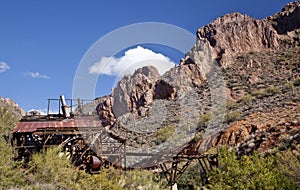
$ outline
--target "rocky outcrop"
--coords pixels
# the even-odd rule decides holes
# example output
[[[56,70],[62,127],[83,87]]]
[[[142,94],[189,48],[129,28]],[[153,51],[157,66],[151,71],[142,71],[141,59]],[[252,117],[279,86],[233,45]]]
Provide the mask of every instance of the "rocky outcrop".
[[[113,111],[116,117],[119,117],[127,113],[132,113],[138,116],[145,116],[148,108],[147,106],[152,103],[155,89],[155,84],[160,76],[157,70],[153,67],[143,67],[143,68],[136,70],[133,75],[128,75],[122,78],[118,83],[117,87],[113,89],[112,97],[113,99]]]
[[[196,62],[188,56],[186,58],[182,58],[179,66],[173,68],[162,76],[162,79],[168,83],[175,88],[176,88],[177,93],[181,94],[189,91],[195,88],[195,87],[199,87],[202,85],[206,78],[205,71],[204,71],[202,63],[203,63],[207,60],[203,60]]]
[[[279,34],[286,34],[297,29],[300,29],[300,3],[298,0],[297,2],[293,2],[289,3],[278,13],[273,16],[267,18],[267,20],[269,20],[273,21],[272,24],[274,28],[277,32]]]
[[[9,111],[14,113],[18,119],[19,119],[27,113],[14,101],[9,98],[4,98],[0,97],[0,107],[8,109]]]

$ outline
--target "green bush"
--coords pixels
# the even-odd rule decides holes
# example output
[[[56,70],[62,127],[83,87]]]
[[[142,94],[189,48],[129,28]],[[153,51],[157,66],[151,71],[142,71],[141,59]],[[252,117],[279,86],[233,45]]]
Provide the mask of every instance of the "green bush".
[[[252,55],[256,55],[258,53],[255,51],[250,51],[249,54]]]
[[[297,77],[294,82],[295,87],[296,86],[300,86],[300,77]]]
[[[233,101],[227,101],[226,104],[226,109],[229,110],[233,109],[238,108],[238,103],[237,103]]]
[[[264,89],[262,90],[256,90],[251,93],[254,96],[260,98],[268,96],[270,96],[281,93],[281,89],[278,87],[273,86],[269,86]]]
[[[284,58],[290,59],[294,57],[294,53],[292,52],[286,52],[284,56],[286,57]]]
[[[251,94],[256,97],[260,98],[264,97],[268,95],[266,91],[264,90],[256,90],[251,93]]]
[[[244,156],[239,159],[237,159],[235,151],[231,151],[227,148],[222,147],[219,151],[218,158],[219,164],[219,168],[212,171],[209,175],[210,180],[210,184],[208,185],[210,189],[275,189],[298,189],[297,185],[295,181],[284,175],[278,167],[277,157],[272,156],[266,157],[259,156],[256,152],[251,156]]]
[[[78,171],[79,175],[77,180],[75,184],[74,185],[74,189],[79,189],[77,190],[86,189],[90,189],[117,190],[121,190],[122,188],[119,183],[122,174],[121,174],[119,170],[112,168],[108,169],[105,169],[101,170],[99,174],[93,174],[95,175],[88,174],[83,171]],[[70,189],[72,188],[67,188]]]
[[[226,113],[225,117],[225,121],[228,123],[240,120],[242,119],[241,113],[237,111],[234,111]]]
[[[79,174],[71,164],[69,159],[67,159],[65,155],[59,156],[60,150],[59,146],[54,148],[48,148],[45,152],[37,153],[32,155],[32,160],[29,164],[30,170],[32,174],[32,180],[34,184],[47,184],[52,185],[57,188],[70,189],[75,187],[75,183],[77,179]]]
[[[209,121],[212,119],[212,114],[210,113],[207,113],[200,115],[198,121],[198,128],[201,129],[202,129],[202,128],[207,126]]]
[[[286,88],[289,89],[293,89],[294,88],[294,84],[292,82],[288,81],[287,81],[285,85]],[[300,85],[300,81],[299,79],[299,83]]]
[[[136,189],[151,189],[155,190],[166,189],[167,182],[166,181],[164,177],[149,170],[145,170],[135,169],[136,170],[125,171],[127,172],[122,172],[122,174],[119,181],[120,185],[123,189],[129,189],[127,190]]]
[[[240,103],[241,102],[247,103],[250,102],[255,99],[252,95],[248,94],[246,94],[240,99]]]
[[[176,126],[166,126],[162,128],[157,131],[157,143],[159,144],[164,142],[169,138],[172,136],[176,129]]]
[[[299,189],[300,187],[300,160],[299,156],[296,156],[291,150],[287,150],[287,151],[275,154],[279,160],[279,162],[278,164],[280,169],[284,175],[297,182]]]
[[[22,187],[26,185],[25,180],[24,170],[21,168],[21,164],[13,161],[12,157],[13,159],[12,149],[5,141],[1,136],[0,139],[0,153],[1,157],[0,162],[0,189],[13,189],[18,187]]]
[[[178,189],[183,190],[198,189],[204,185],[202,182],[201,173],[202,172],[203,174],[203,171],[198,161],[192,161],[190,165],[185,171],[181,177],[182,178],[179,178],[177,183],[178,187]]]
[[[270,95],[274,95],[280,93],[281,93],[281,92],[280,88],[273,86],[267,86],[269,87],[265,88],[265,92]]]

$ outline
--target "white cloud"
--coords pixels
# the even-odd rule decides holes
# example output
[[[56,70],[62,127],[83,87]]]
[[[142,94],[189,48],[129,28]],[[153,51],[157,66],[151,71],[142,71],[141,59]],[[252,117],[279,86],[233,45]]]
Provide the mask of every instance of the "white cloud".
[[[120,58],[110,57],[102,57],[99,62],[97,62],[89,68],[89,74],[100,74],[111,75],[120,77],[126,74],[132,74],[135,70],[144,66],[154,66],[158,70],[161,75],[170,69],[170,68],[174,67],[175,63],[173,62],[167,57],[159,53],[152,52],[154,51],[147,49],[140,46],[136,47],[125,52],[125,55]]]
[[[42,74],[38,72],[28,72],[24,74],[27,76],[29,76],[33,78],[37,78],[50,79],[50,77],[44,74]]]
[[[5,72],[10,69],[9,65],[6,63],[2,61],[0,63],[0,73]]]

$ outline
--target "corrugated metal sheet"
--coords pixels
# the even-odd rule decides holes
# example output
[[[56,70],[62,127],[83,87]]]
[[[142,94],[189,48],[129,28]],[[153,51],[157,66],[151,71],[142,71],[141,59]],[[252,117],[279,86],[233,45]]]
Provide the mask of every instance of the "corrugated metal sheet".
[[[59,128],[76,128],[74,129],[87,127],[91,128],[92,127],[101,127],[101,125],[100,121],[91,119],[85,119],[79,118],[81,119],[67,119],[60,121],[30,121],[32,122],[26,121],[18,122],[16,126],[12,130],[13,133],[32,132],[37,131],[37,129],[41,129],[52,128],[52,129]]]

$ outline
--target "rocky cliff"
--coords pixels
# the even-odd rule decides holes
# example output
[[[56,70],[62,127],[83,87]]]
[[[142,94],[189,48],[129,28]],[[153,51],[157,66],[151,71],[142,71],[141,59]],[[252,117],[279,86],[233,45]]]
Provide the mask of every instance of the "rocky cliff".
[[[233,62],[234,57],[235,57],[241,53],[256,51],[268,50],[281,48],[282,39],[289,35],[295,43],[299,43],[300,13],[299,2],[294,2],[286,5],[281,12],[262,20],[257,20],[247,15],[236,13],[228,14],[216,19],[211,23],[204,27],[201,27],[197,32],[197,37],[207,43],[208,43],[212,51],[213,57],[224,67],[229,67]]]

